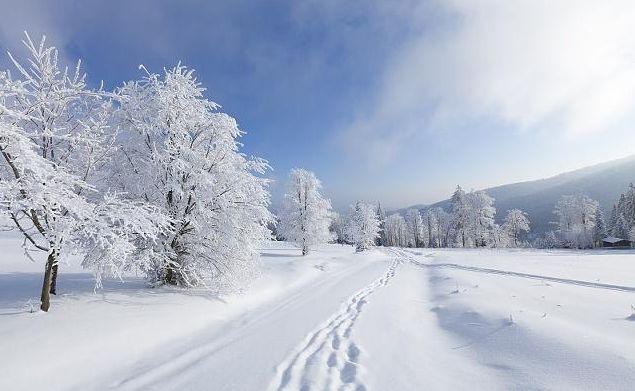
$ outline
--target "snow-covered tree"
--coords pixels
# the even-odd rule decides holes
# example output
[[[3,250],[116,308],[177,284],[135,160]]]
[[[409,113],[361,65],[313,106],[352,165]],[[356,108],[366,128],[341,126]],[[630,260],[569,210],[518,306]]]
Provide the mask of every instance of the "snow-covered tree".
[[[449,245],[449,242],[452,225],[451,224],[451,216],[440,207],[427,209],[424,215],[424,220],[426,227],[426,232],[428,236],[427,244],[431,247],[445,247]]]
[[[380,203],[378,203],[377,211],[377,215],[380,223],[380,236],[377,241],[377,245],[386,246],[388,245],[385,230],[386,215],[383,209],[382,208]]]
[[[469,243],[470,231],[470,225],[472,216],[469,202],[465,191],[458,185],[450,200],[451,206],[451,223],[454,236],[454,240],[452,244],[463,247],[467,247]]]
[[[526,213],[519,209],[512,209],[508,211],[503,227],[506,233],[508,234],[511,241],[511,245],[518,248],[519,240],[521,235],[530,231],[530,223]]]
[[[407,226],[408,232],[408,236],[412,247],[422,247],[425,245],[426,239],[425,241],[426,228],[420,213],[418,209],[413,208],[406,211],[405,221]]]
[[[356,246],[357,251],[363,251],[375,245],[375,241],[379,236],[380,229],[379,222],[375,209],[372,205],[359,201],[353,206],[351,206],[347,221],[347,234],[349,241]]]
[[[593,231],[593,242],[594,247],[602,247],[602,241],[607,235],[607,229],[602,210],[598,208],[595,225]]]
[[[329,231],[332,215],[330,200],[324,198],[320,192],[322,185],[313,172],[302,169],[292,169],[289,175],[289,180],[287,186],[287,191],[284,197],[282,208],[279,214],[280,222],[278,229],[281,236],[299,246],[302,251],[302,255],[308,254],[310,247],[316,244],[328,242],[332,237]]]
[[[335,240],[338,244],[342,244],[347,243],[346,230],[346,222],[344,218],[337,212],[333,212],[329,230]]]
[[[210,280],[238,286],[256,275],[259,263],[259,244],[271,236],[266,224],[273,218],[267,208],[269,204],[268,181],[260,176],[269,168],[267,162],[258,158],[249,158],[240,152],[239,136],[243,135],[234,118],[219,111],[219,105],[203,97],[204,89],[196,79],[193,71],[179,64],[160,75],[147,72],[143,79],[126,83],[115,92],[119,105],[116,118],[120,133],[118,138],[119,148],[118,166],[113,175],[114,182],[132,199],[144,200],[153,204],[173,221],[172,230],[156,244],[156,258],[144,271],[151,280],[162,283],[186,286],[204,284]]]
[[[469,214],[468,231],[474,243],[478,247],[484,247],[491,244],[493,231],[495,225],[494,218],[496,211],[493,205],[494,199],[482,191],[475,191],[467,194],[468,208]]]
[[[579,194],[577,195],[565,195],[557,202],[554,212],[558,218],[557,224],[558,230],[563,240],[568,247],[583,248],[587,248],[592,246],[593,242],[593,230],[595,226],[598,209],[598,202],[584,195]]]
[[[635,226],[635,186],[631,183],[625,193],[621,194],[617,203],[613,208],[607,229],[607,233],[609,233],[613,236],[620,238],[628,238],[632,227]]]
[[[390,215],[386,218],[385,224],[386,246],[405,247],[408,245],[408,239],[409,237],[407,224],[403,216],[397,213]]]
[[[99,286],[101,276],[107,273],[119,275],[138,261],[143,263],[152,252],[142,244],[152,242],[162,232],[168,230],[167,221],[152,207],[142,202],[128,202],[121,199],[114,193],[98,192],[97,188],[103,178],[103,168],[111,162],[115,133],[108,123],[112,109],[103,91],[88,89],[79,61],[73,73],[59,65],[57,49],[46,45],[44,37],[36,46],[27,34],[24,42],[30,54],[29,65],[25,67],[11,56],[19,78],[13,79],[9,71],[0,73],[0,151],[2,158],[0,169],[0,213],[7,215],[14,226],[24,237],[25,253],[40,251],[47,254],[41,297],[41,310],[48,311],[50,304],[50,294],[55,294],[59,263],[73,254],[84,254],[84,266],[93,270]]]

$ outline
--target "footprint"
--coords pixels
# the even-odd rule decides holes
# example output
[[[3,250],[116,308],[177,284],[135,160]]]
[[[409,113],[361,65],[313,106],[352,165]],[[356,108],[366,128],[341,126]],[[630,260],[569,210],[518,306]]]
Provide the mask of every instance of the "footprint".
[[[338,350],[340,346],[341,340],[340,342],[340,338],[338,334],[334,334],[332,342],[332,347],[334,350]]]
[[[340,378],[343,383],[351,383],[355,382],[357,374],[357,369],[354,363],[347,362],[342,369],[340,374]]]
[[[331,352],[327,361],[327,366],[329,367],[333,367],[337,366],[337,356],[335,352]]]
[[[359,358],[360,352],[359,348],[354,344],[356,343],[351,343],[348,348],[347,353],[348,359],[352,362],[357,363]]]

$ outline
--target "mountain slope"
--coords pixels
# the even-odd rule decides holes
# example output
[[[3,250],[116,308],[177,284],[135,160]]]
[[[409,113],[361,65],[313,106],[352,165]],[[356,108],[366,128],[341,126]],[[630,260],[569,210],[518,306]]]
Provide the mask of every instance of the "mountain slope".
[[[531,226],[533,234],[540,234],[552,228],[549,222],[554,220],[553,210],[556,202],[562,195],[582,193],[598,201],[605,213],[609,212],[621,193],[625,191],[629,183],[635,182],[635,155],[629,157],[607,162],[561,174],[545,179],[515,183],[484,189],[486,193],[495,198],[495,204],[497,211],[497,220],[502,220],[509,209],[518,208],[527,212],[532,222]],[[449,200],[443,200],[428,207],[438,206],[447,209],[449,205]],[[420,209],[426,209],[427,207],[416,206]]]

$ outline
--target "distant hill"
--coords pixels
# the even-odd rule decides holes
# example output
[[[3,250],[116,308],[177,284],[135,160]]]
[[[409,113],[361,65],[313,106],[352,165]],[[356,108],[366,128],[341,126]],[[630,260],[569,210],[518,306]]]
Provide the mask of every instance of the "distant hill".
[[[552,228],[549,222],[554,220],[553,210],[556,202],[562,195],[582,193],[598,201],[603,210],[608,213],[621,193],[625,191],[629,183],[635,182],[635,155],[629,157],[607,162],[561,174],[545,179],[515,183],[484,189],[485,192],[495,199],[495,206],[497,210],[497,221],[503,220],[507,210],[518,208],[530,215],[532,234],[540,234]],[[430,205],[414,205],[416,209],[424,210],[430,207],[441,207],[447,210],[449,206],[449,199]],[[409,208],[398,211],[402,212]]]

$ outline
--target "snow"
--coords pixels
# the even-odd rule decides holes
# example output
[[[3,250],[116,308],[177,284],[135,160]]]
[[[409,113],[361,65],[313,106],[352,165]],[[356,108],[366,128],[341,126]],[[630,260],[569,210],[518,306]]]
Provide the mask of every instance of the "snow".
[[[181,389],[248,390],[346,389],[356,390],[535,389],[631,389],[635,381],[635,350],[632,343],[635,332],[635,251],[574,250],[410,249],[380,248],[357,253],[352,246],[323,245],[303,258],[293,245],[274,241],[261,248],[263,273],[244,294],[225,294],[199,289],[149,288],[142,277],[127,276],[125,282],[105,280],[103,289],[95,291],[93,277],[73,264],[60,266],[59,295],[52,297],[51,312],[29,312],[27,301],[31,298],[36,309],[44,262],[32,263],[23,256],[17,236],[0,235],[0,352],[0,379],[0,389],[101,390]]]

